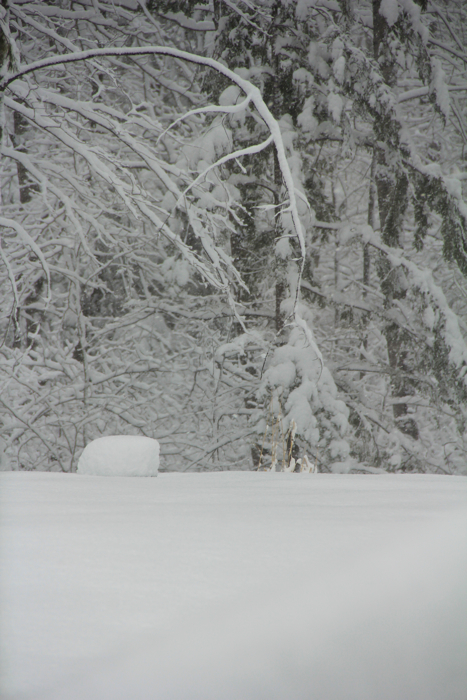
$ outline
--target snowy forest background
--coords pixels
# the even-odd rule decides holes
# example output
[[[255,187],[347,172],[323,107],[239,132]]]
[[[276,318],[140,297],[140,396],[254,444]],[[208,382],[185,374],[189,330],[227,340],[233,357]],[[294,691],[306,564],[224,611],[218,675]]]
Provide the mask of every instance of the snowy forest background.
[[[1,67],[0,429],[9,468],[73,472],[84,445],[101,435],[140,434],[159,439],[164,470],[234,469],[289,468],[306,454],[319,471],[384,471],[467,473],[467,208],[461,197],[467,180],[467,7],[464,0],[209,0],[72,0],[0,0],[0,61]]]

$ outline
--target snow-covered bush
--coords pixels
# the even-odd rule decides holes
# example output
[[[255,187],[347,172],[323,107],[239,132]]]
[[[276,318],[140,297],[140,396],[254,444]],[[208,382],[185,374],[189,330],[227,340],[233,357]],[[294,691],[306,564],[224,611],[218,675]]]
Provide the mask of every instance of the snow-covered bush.
[[[159,444],[156,440],[142,436],[135,436],[120,435],[116,436],[105,436],[92,441],[85,448],[78,461],[77,472],[84,475],[107,476],[157,476],[159,465]]]

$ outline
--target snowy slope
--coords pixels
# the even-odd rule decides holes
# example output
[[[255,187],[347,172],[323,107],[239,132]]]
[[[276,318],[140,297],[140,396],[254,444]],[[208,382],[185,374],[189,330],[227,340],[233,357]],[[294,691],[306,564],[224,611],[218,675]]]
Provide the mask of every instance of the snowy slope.
[[[43,700],[302,700],[466,700],[467,686],[467,480],[461,477],[279,474],[232,472],[196,474],[161,474],[157,479],[119,478],[39,473],[1,473],[1,531],[2,699]]]

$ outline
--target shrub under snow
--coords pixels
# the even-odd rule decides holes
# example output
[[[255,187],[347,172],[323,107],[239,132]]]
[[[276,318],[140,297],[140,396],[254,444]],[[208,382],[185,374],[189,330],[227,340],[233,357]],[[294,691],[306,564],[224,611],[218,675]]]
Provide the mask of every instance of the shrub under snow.
[[[142,436],[110,436],[98,438],[87,445],[79,459],[77,473],[82,474],[104,476],[157,476],[159,465],[159,442],[154,439]]]

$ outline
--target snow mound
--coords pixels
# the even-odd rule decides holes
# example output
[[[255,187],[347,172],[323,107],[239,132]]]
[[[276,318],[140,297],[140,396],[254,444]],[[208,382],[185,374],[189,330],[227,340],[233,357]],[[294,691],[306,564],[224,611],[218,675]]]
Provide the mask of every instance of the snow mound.
[[[82,474],[104,476],[157,476],[159,465],[159,444],[157,440],[142,436],[105,436],[97,439],[88,444],[84,450],[78,462],[77,473]]]

